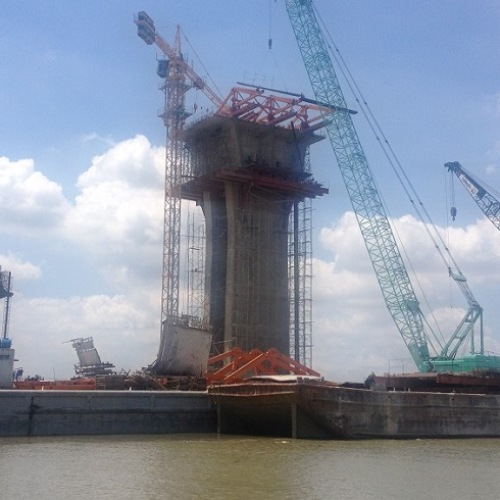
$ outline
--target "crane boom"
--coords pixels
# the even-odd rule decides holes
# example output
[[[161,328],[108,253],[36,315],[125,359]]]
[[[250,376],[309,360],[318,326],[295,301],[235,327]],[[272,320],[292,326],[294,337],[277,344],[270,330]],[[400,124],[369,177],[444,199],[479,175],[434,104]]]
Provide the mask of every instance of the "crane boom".
[[[482,310],[469,288],[465,278],[458,269],[458,274],[448,268],[450,277],[457,283],[468,303],[468,308],[463,318],[444,346],[436,337],[440,349],[431,357],[429,351],[432,340],[425,328],[426,322],[410,280],[364,152],[362,148],[345,101],[327,46],[314,11],[312,0],[285,0],[287,10],[304,63],[317,101],[335,111],[331,116],[325,117],[327,132],[337,160],[366,247],[387,307],[419,371],[470,371],[476,369],[487,369],[500,370],[500,356],[484,355]],[[458,349],[470,338],[470,354],[457,359]],[[479,322],[480,348],[475,350],[474,327]]]
[[[348,109],[340,86],[324,39],[316,18],[311,0],[285,0],[288,13],[311,84],[317,100],[338,110],[330,116],[327,128],[328,135],[334,151],[368,252],[387,306],[418,368],[422,371],[428,371],[429,352],[424,327],[423,315],[408,275],[369,166],[355,129]]]
[[[469,173],[465,169],[460,163],[455,161],[456,162],[451,162],[445,163],[445,168],[448,168],[448,171],[455,174],[470,195],[485,215],[493,224],[500,231],[500,201]]]
[[[153,20],[142,10],[134,21],[138,27],[138,35],[149,45],[156,44],[157,46],[169,60],[177,60],[181,66],[183,72],[191,82],[193,87],[203,92],[212,103],[219,107],[222,105],[222,100],[205,82],[186,61],[185,62],[178,50],[167,43],[156,31]]]

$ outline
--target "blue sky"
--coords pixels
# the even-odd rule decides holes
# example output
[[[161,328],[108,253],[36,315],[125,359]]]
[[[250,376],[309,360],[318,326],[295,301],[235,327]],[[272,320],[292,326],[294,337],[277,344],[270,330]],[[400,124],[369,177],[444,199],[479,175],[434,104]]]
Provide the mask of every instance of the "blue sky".
[[[71,376],[76,357],[66,340],[92,334],[102,357],[127,370],[147,365],[155,358],[158,340],[160,303],[162,180],[165,132],[157,111],[163,104],[156,69],[157,50],[138,39],[132,17],[140,10],[147,11],[166,40],[172,43],[177,23],[184,33],[183,48],[196,70],[225,95],[237,80],[312,95],[282,0],[89,1],[31,0],[4,0],[0,25],[0,214],[0,266],[13,272],[15,289],[10,331],[19,362],[29,374]],[[499,285],[500,235],[457,185],[458,219],[447,229],[444,162],[458,160],[481,179],[500,190],[500,3],[486,0],[387,0],[383,2],[316,0],[316,7],[400,160],[432,216],[444,232],[484,311],[491,349],[500,352],[500,317],[494,297]],[[384,305],[364,249],[329,144],[325,140],[312,151],[313,174],[330,189],[330,195],[315,203],[315,319],[313,356],[317,370],[334,379],[360,378],[372,371],[386,371],[388,358],[408,357]],[[419,270],[441,315],[453,323],[460,300],[420,242],[420,229],[360,115],[354,121],[388,208],[410,237],[405,247],[420,266]],[[188,100],[204,108],[211,108],[202,95],[191,95]],[[355,100],[346,92],[347,102],[355,108]],[[268,49],[268,36],[273,38],[273,50]],[[452,312],[443,310],[452,303]]]

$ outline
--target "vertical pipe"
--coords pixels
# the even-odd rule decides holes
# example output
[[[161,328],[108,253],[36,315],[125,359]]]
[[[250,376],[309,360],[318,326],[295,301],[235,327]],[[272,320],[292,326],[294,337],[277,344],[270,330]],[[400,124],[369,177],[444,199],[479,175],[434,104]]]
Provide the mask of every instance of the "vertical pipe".
[[[5,339],[7,338],[8,322],[9,315],[10,301],[11,279],[11,272],[9,271],[7,275],[8,276],[7,283],[7,295],[5,305],[4,314],[3,331],[2,338]]]
[[[294,276],[293,274],[294,284],[293,290],[294,296],[294,360],[301,363],[300,354],[300,286],[299,254],[299,213],[298,202],[294,200],[293,209],[294,213],[293,226],[293,243],[294,253],[293,257],[294,261]]]

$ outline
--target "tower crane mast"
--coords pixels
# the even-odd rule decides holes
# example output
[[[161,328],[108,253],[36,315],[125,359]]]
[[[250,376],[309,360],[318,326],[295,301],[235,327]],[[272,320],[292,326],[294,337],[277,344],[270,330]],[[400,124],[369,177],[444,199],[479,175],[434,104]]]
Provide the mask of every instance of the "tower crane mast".
[[[445,166],[451,174],[455,174],[470,195],[485,215],[493,224],[500,231],[500,200],[496,197],[488,190],[470,173],[457,161],[445,163]],[[455,209],[455,213],[457,212],[454,206],[451,210]]]
[[[7,342],[9,341],[8,336],[9,319],[10,311],[10,302],[13,295],[12,290],[12,276],[10,271],[2,271],[0,266],[0,299],[5,298],[5,302],[3,315],[2,328],[2,334],[0,337],[0,348],[1,346],[1,341]]]
[[[449,272],[464,294],[469,306],[464,318],[444,346],[436,339],[439,344],[439,351],[435,357],[430,355],[431,336],[425,331],[426,322],[413,288],[370,168],[349,112],[323,35],[315,14],[312,0],[285,0],[287,11],[316,99],[337,111],[327,117],[326,129],[333,149],[376,276],[388,309],[418,369],[423,372],[434,371],[466,371],[477,368],[489,368],[500,369],[500,358],[496,356],[485,356],[483,349],[482,310],[469,289],[465,279],[460,272],[454,273],[449,267]],[[469,336],[471,340],[471,355],[456,360],[458,349]],[[479,321],[481,342],[479,353],[474,352],[473,327]]]
[[[181,184],[185,159],[182,136],[186,120],[189,114],[186,110],[185,101],[186,92],[191,88],[200,89],[218,108],[223,102],[217,95],[186,62],[181,51],[180,30],[178,25],[173,46],[169,45],[156,31],[153,20],[142,10],[134,20],[138,28],[138,35],[148,45],[154,44],[160,49],[167,59],[158,61],[158,75],[165,80],[161,88],[165,95],[164,108],[160,114],[166,128],[165,198],[164,203],[164,233],[162,283],[162,303],[161,320],[162,328],[166,321],[175,321],[179,314],[180,237],[181,227]]]

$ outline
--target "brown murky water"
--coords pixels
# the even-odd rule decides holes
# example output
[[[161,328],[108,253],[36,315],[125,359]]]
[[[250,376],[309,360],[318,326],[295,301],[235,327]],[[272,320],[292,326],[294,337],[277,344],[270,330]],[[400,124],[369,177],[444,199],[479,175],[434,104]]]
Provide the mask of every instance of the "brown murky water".
[[[193,499],[238,500],[293,499],[392,500],[467,499],[498,500],[500,496],[500,439],[464,440],[364,441],[347,442],[329,441],[303,441],[206,435],[183,435],[179,436],[76,437],[60,438],[0,438],[0,500],[68,500],[85,499],[108,500]]]

